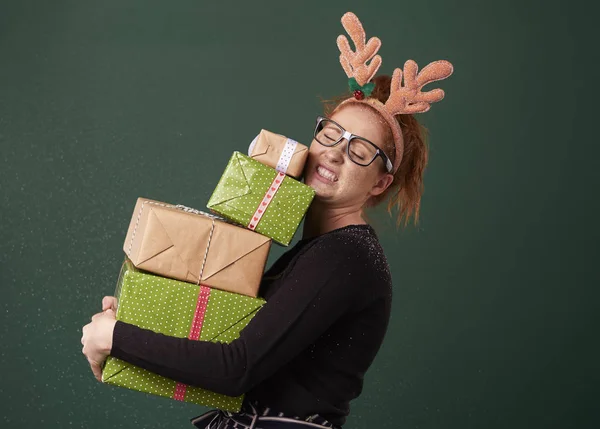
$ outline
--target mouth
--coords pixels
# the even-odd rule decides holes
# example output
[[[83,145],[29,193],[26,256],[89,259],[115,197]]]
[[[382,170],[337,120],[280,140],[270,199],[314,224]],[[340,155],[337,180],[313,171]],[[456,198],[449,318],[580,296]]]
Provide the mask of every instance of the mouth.
[[[316,169],[317,175],[320,178],[325,180],[323,181],[333,182],[337,182],[338,178],[336,174],[330,170],[320,165],[318,165]]]

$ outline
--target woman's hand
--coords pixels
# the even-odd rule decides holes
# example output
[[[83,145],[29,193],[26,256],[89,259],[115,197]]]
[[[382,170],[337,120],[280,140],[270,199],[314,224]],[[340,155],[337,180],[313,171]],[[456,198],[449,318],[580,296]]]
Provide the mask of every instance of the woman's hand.
[[[112,309],[116,314],[118,303],[117,298],[112,296],[105,296],[102,301],[102,311],[104,311],[108,309]]]
[[[110,353],[112,347],[113,333],[116,322],[115,312],[117,303],[116,299],[112,297],[105,297],[102,302],[104,311],[96,314],[92,317],[91,322],[83,327],[81,342],[83,346],[82,352],[86,357],[90,365],[92,371],[95,377],[98,381],[102,381],[102,365],[106,358]]]

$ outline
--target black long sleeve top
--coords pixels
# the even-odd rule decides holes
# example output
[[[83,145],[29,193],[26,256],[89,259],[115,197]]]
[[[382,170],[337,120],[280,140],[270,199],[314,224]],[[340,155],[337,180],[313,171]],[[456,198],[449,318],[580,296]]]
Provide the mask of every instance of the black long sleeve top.
[[[310,239],[303,239],[280,257],[264,275],[259,293],[267,301],[236,340],[228,344],[197,341],[166,336],[119,321],[115,325],[111,355],[179,382],[234,396],[246,393],[246,398],[289,415],[304,417],[317,413],[336,425],[343,425],[349,412],[349,403],[361,393],[364,375],[379,349],[387,329],[391,307],[392,285],[389,267],[374,230],[369,225],[350,225]]]

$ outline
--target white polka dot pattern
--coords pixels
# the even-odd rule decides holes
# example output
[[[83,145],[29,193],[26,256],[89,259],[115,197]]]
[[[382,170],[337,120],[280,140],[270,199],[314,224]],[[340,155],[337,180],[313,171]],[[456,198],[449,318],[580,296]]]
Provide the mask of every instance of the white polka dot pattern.
[[[222,176],[207,205],[211,210],[246,228],[277,175],[276,170],[238,152],[234,152]],[[255,230],[281,244],[287,246],[292,239],[314,196],[314,189],[296,180],[286,176],[280,186]]]
[[[116,319],[156,332],[180,338],[188,337],[196,309],[201,288],[197,285],[152,275],[135,269],[131,263],[127,263],[123,268],[117,288],[119,303]],[[187,386],[183,389],[176,382],[112,357],[109,357],[103,370],[103,382],[143,392],[170,398],[176,398],[198,404],[230,411],[239,411],[244,396],[231,397],[195,387]],[[199,340],[228,343],[239,337],[240,332],[264,304],[264,300],[210,288]]]
[[[295,141],[289,138],[287,138],[285,145],[282,151],[276,166],[276,170],[281,173],[285,174],[289,165],[296,148],[298,142]]]

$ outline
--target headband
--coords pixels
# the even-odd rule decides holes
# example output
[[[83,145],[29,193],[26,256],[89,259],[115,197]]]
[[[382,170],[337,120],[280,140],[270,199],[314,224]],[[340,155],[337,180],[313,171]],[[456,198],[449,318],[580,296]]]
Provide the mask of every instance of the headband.
[[[340,51],[340,62],[349,79],[349,87],[354,96],[343,101],[337,106],[336,110],[349,103],[360,103],[369,105],[377,111],[391,128],[395,149],[392,175],[396,172],[400,164],[403,153],[403,142],[402,131],[398,122],[394,116],[400,114],[409,114],[427,112],[430,108],[430,103],[442,100],[445,92],[441,89],[436,89],[426,92],[421,92],[422,86],[435,81],[445,79],[453,73],[453,67],[450,62],[443,60],[432,62],[418,72],[418,65],[412,60],[406,61],[403,69],[396,68],[392,75],[390,95],[385,104],[374,98],[369,98],[376,84],[371,81],[382,63],[381,56],[375,55],[381,46],[380,38],[372,37],[366,43],[366,36],[362,25],[357,16],[351,12],[346,12],[341,19],[343,27],[350,36],[355,46],[355,52],[351,48],[349,42],[345,35],[338,36],[337,45]],[[404,77],[404,85],[401,84]]]

